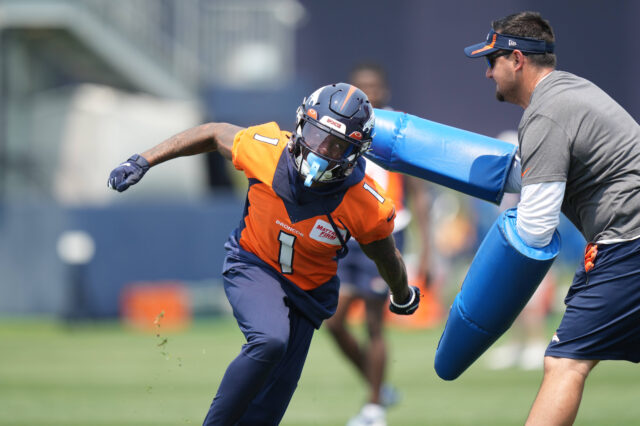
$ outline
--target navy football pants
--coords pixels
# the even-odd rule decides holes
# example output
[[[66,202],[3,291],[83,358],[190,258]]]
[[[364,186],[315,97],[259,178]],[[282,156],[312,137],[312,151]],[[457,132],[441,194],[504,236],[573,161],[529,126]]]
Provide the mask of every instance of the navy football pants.
[[[239,326],[247,340],[240,353],[228,366],[203,425],[277,425],[282,419],[299,380],[314,331],[312,323],[294,309],[288,306],[286,296],[278,280],[257,265],[248,265],[233,268],[224,274],[225,291]]]
[[[601,360],[626,360],[636,363],[640,362],[640,238],[632,241],[598,246],[598,251],[594,261],[594,267],[588,273],[584,269],[584,259],[575,274],[574,280],[565,299],[566,310],[557,332],[547,349],[545,355],[565,358]]]

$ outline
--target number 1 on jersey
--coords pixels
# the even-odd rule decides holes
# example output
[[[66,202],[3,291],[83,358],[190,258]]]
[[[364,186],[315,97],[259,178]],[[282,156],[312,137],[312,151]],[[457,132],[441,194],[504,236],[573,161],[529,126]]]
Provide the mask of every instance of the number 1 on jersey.
[[[281,266],[281,272],[284,274],[292,274],[293,272],[292,266],[293,262],[293,257],[294,253],[293,248],[296,238],[295,236],[287,233],[281,230],[278,238],[280,242],[279,262]]]

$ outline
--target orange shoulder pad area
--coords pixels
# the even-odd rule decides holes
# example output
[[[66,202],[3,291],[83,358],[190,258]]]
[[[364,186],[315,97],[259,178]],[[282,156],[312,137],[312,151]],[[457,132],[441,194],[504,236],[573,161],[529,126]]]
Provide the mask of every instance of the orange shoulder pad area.
[[[404,206],[404,178],[402,174],[386,170],[372,161],[367,160],[366,173],[368,175],[378,183],[384,190],[387,196],[393,200],[398,210],[402,210]]]
[[[270,183],[274,171],[273,163],[278,161],[284,148],[287,149],[287,145],[290,138],[290,133],[285,131],[280,130],[279,126],[274,122],[264,124],[244,129],[236,134],[234,141],[232,152],[232,161],[236,169],[243,171],[248,178],[254,178],[266,183]]]
[[[356,240],[363,245],[386,238],[393,232],[395,215],[395,206],[393,201],[371,177],[366,176],[363,180],[349,189],[345,195],[344,200],[336,210],[336,217],[345,219],[344,222]]]

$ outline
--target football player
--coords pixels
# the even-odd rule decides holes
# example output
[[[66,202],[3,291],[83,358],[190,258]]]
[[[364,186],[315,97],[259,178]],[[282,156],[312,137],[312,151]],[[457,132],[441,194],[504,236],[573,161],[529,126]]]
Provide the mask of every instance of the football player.
[[[257,424],[278,424],[283,416],[300,377],[314,330],[335,312],[338,296],[337,261],[347,253],[347,242],[352,236],[374,262],[391,291],[389,309],[396,314],[411,315],[418,307],[420,296],[418,288],[409,286],[404,263],[392,237],[395,215],[394,205],[375,181],[365,175],[363,153],[370,147],[375,114],[368,98],[360,89],[344,82],[319,88],[298,107],[295,132],[284,131],[274,122],[246,128],[224,123],[208,123],[183,131],[141,154],[135,154],[112,171],[108,183],[109,187],[120,192],[139,181],[150,168],[176,157],[199,154],[216,150],[247,176],[249,184],[243,218],[226,243],[227,252],[222,272],[225,291],[238,324],[246,339],[240,353],[229,365],[204,421],[204,425]]]

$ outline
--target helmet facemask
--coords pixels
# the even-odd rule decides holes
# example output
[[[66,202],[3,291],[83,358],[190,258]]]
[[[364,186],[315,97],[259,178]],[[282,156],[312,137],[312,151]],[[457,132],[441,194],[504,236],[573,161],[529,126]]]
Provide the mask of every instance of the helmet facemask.
[[[293,145],[293,154],[298,172],[305,180],[305,186],[309,187],[314,182],[326,183],[339,181],[349,177],[358,158],[361,154],[360,146],[343,137],[338,136],[312,121],[304,120],[296,130],[296,134],[292,137]]]

